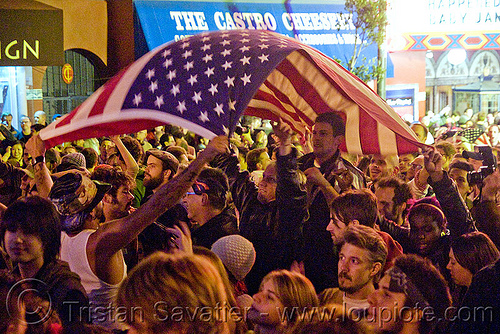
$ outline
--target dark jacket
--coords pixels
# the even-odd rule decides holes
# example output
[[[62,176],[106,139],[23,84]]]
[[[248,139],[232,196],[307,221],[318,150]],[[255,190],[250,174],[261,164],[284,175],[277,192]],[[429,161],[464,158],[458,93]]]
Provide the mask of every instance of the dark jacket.
[[[213,164],[225,171],[229,179],[234,203],[240,214],[240,234],[253,243],[256,253],[256,262],[245,280],[250,294],[256,293],[263,277],[272,270],[281,269],[289,269],[294,260],[300,261],[302,257],[302,225],[306,215],[306,191],[301,185],[298,173],[296,156],[297,152],[294,148],[288,156],[277,156],[277,177],[276,200],[266,204],[261,203],[257,198],[258,190],[247,171],[239,172],[237,157],[227,155],[220,157]]]
[[[210,249],[213,243],[224,236],[235,234],[240,234],[237,225],[237,219],[232,208],[228,207],[219,214],[213,217],[204,224],[194,229],[191,233],[193,245],[201,246]]]
[[[451,333],[469,334],[470,333],[482,333],[486,334],[493,333],[500,333],[500,259],[495,263],[484,268],[475,275],[469,288],[459,309],[458,317],[452,323]]]
[[[323,194],[316,185],[309,190],[308,199],[308,209],[309,217],[305,223],[303,228],[304,238],[304,254],[305,274],[311,281],[315,287],[318,293],[325,289],[338,286],[337,277],[337,271],[338,259],[331,235],[326,229],[330,221],[330,209]],[[362,172],[346,160],[340,157],[340,151],[329,160],[323,163],[320,168],[321,172],[337,191],[342,192],[336,185],[336,181],[332,173],[341,168],[347,168],[355,178],[355,184],[362,188],[366,186],[365,178]],[[315,155],[312,153],[305,155],[299,159],[299,167],[303,171],[314,166]]]
[[[39,293],[40,297],[46,300],[50,297],[52,307],[58,312],[63,324],[71,324],[77,322],[89,322],[88,311],[89,301],[78,275],[70,270],[68,263],[60,260],[54,260],[43,265],[33,279],[27,279],[22,281]],[[16,277],[20,278],[19,268],[15,267],[13,273]]]
[[[21,196],[22,192],[20,187],[22,182],[22,177],[26,175],[25,171],[20,168],[14,166],[9,163],[3,162],[0,158],[0,178],[4,183],[0,186],[0,202],[5,205],[8,206],[18,198]]]
[[[165,229],[167,228],[171,228],[179,224],[179,221],[188,221],[186,210],[181,204],[178,204],[169,209],[158,218],[155,223],[148,226],[140,233],[138,237],[140,252],[143,252],[139,256],[139,260],[157,251],[163,251],[169,248],[169,244],[172,234]],[[145,202],[150,198],[148,197],[144,202]]]
[[[428,183],[433,188],[437,200],[438,200],[447,221],[447,234],[443,235],[436,243],[434,249],[426,256],[440,271],[445,277],[450,284],[451,282],[451,276],[446,267],[449,261],[449,253],[452,240],[463,234],[471,232],[475,230],[474,223],[470,214],[455,185],[446,172],[444,172],[442,181],[434,182],[429,178]],[[399,226],[390,221],[384,220],[379,220],[379,226],[381,230],[388,233],[403,246],[405,253],[420,254],[414,246],[410,238],[410,229]]]

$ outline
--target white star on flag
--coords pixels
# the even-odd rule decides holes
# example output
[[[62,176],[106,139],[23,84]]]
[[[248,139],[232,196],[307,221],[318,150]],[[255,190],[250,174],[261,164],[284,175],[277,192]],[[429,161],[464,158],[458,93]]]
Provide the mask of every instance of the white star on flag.
[[[231,54],[231,50],[227,49],[225,49],[221,54],[225,57]]]
[[[183,112],[187,110],[185,101],[180,102],[179,100],[178,105],[176,108],[182,115],[183,113]]]
[[[149,87],[149,89],[153,94],[158,88],[158,82],[157,80],[153,82],[152,81]]]
[[[218,84],[211,84],[211,87],[208,89],[209,93],[210,91],[213,97],[216,94],[214,93],[218,93],[218,88],[217,90]]]
[[[184,59],[188,59],[187,58],[192,56],[192,52],[191,50],[187,51],[189,50],[185,51],[182,55]]]
[[[188,71],[194,67],[194,63],[192,60],[191,62],[187,62],[184,66],[184,67],[186,70],[187,71]]]
[[[174,97],[179,93],[180,93],[180,84],[176,84],[178,85],[173,85],[172,89],[170,91],[172,95],[173,93]]]
[[[222,65],[222,66],[226,71],[227,69],[232,67],[232,62],[230,62],[226,61],[225,64]]]
[[[140,94],[134,94],[134,97],[133,102],[135,106],[138,106],[142,101],[142,93],[138,93]]]
[[[197,118],[204,123],[205,123],[205,122],[210,120],[208,116],[208,114],[205,110],[205,112],[200,112],[200,116]]]
[[[173,72],[171,69],[169,72],[167,76],[170,82],[171,81],[175,78],[176,78],[176,71],[174,68]]]
[[[248,75],[245,73],[243,77],[241,79],[243,82],[245,87],[248,83],[251,83],[250,79],[251,75],[252,74]]]
[[[269,61],[268,57],[270,56],[268,55],[261,54],[258,58],[261,60],[261,63],[265,61]]]
[[[226,80],[223,82],[226,83],[227,87],[233,86],[234,88],[234,83],[235,77],[230,77],[228,76]]]
[[[188,80],[188,81],[191,85],[192,87],[196,82],[197,84],[197,76],[199,75],[195,74],[197,75],[191,75],[189,79]]]
[[[209,76],[214,75],[214,67],[208,67],[206,71],[203,73],[207,75],[207,77],[211,77]]]
[[[156,101],[154,102],[155,106],[157,106],[159,109],[164,104],[163,95],[156,97]]]
[[[192,98],[193,101],[197,104],[201,101],[202,101],[201,95],[201,91],[199,92],[194,92],[194,94]]]
[[[208,63],[208,61],[212,61],[213,55],[214,54],[207,54],[201,59],[205,61],[205,63]]]
[[[251,57],[244,56],[244,57],[239,60],[242,62],[242,65],[249,64],[250,64],[250,61]]]
[[[220,104],[216,103],[216,108],[215,106],[214,111],[218,114],[219,118],[221,114],[224,114],[223,105],[224,104]]]
[[[167,58],[163,64],[163,65],[166,69],[173,64],[173,63],[172,59],[168,58]]]
[[[210,49],[211,47],[211,45],[209,44],[204,44],[203,47],[200,48],[201,50],[205,52],[205,51]]]
[[[153,69],[149,69],[146,75],[146,76],[150,81],[151,79],[151,78],[155,76],[155,70]]]
[[[171,51],[170,49],[166,49],[162,54],[163,58],[165,58],[170,55],[171,55]]]

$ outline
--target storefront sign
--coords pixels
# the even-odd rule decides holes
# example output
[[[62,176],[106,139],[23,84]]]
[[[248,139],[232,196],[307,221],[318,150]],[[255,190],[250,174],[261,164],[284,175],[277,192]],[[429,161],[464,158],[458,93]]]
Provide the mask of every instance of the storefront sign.
[[[0,29],[0,66],[39,66],[62,65],[64,61],[63,38],[63,29],[62,10],[57,9],[47,6],[43,6],[49,9],[0,9],[0,16],[1,20]]]
[[[74,74],[72,66],[69,64],[67,63],[63,65],[61,73],[63,78],[63,80],[66,84],[70,84],[73,80],[73,76]]]
[[[274,2],[226,2],[170,1],[150,1],[142,0],[134,2],[138,18],[149,50],[167,42],[181,39],[194,34],[206,31],[244,29],[263,29],[277,32],[297,39],[304,43],[312,46],[329,56],[345,60],[352,56],[357,37],[351,24],[340,23],[340,13],[345,11],[343,2],[335,1],[329,4],[324,2],[319,4],[311,3],[307,4],[278,1]],[[367,45],[362,54],[368,60],[377,58],[377,45]]]
[[[412,50],[442,50],[460,48],[472,50],[483,49],[500,49],[500,36],[498,32],[500,25],[500,0],[390,0],[388,15],[389,26],[388,31],[389,46],[391,51]]]
[[[418,119],[418,112],[416,109],[417,105],[416,100],[416,94],[418,91],[418,86],[414,87],[409,87],[412,85],[394,85],[387,87],[386,96],[386,100],[389,105],[405,120],[411,122]]]

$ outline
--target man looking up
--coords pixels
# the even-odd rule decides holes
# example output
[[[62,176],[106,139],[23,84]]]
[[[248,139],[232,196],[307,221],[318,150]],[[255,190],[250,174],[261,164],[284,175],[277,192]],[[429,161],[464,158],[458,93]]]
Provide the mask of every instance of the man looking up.
[[[334,250],[331,238],[326,228],[330,220],[330,210],[329,205],[339,193],[352,188],[359,189],[366,186],[363,173],[346,160],[340,156],[339,145],[344,141],[345,129],[344,121],[336,112],[326,112],[317,116],[312,133],[313,152],[305,155],[299,159],[299,167],[307,176],[307,190],[309,217],[303,228],[305,249],[304,256],[305,274],[312,282],[318,292],[328,287],[335,287],[337,274]]]

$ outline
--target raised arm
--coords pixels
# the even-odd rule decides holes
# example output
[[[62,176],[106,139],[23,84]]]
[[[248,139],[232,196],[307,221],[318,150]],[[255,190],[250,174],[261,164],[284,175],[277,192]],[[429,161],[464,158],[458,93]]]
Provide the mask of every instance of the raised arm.
[[[100,227],[95,234],[96,254],[104,257],[112,255],[127,245],[138,236],[141,231],[156,220],[163,213],[177,203],[192,185],[203,168],[218,154],[227,151],[228,147],[228,139],[224,136],[220,136],[213,139],[209,144],[188,167],[180,174],[176,176],[166,184],[157,190],[149,200],[130,215],[126,217],[109,222]]]
[[[434,149],[423,150],[425,168],[430,176],[428,182],[435,192],[436,198],[439,202],[447,221],[449,230],[453,238],[475,230],[474,223],[467,207],[460,195],[454,182],[442,168],[443,160],[441,154]]]
[[[37,133],[36,133],[29,139],[25,146],[26,150],[31,156],[33,160],[34,177],[38,192],[39,196],[47,198],[52,187],[53,183],[50,173],[45,163],[45,145]]]
[[[126,174],[127,174],[134,179],[135,179],[137,175],[139,172],[139,166],[137,162],[132,155],[125,146],[122,141],[118,135],[110,137],[111,141],[115,144],[126,166]]]

